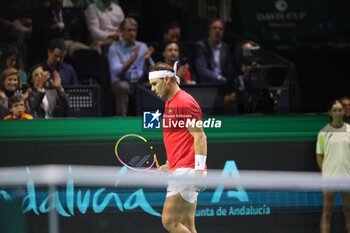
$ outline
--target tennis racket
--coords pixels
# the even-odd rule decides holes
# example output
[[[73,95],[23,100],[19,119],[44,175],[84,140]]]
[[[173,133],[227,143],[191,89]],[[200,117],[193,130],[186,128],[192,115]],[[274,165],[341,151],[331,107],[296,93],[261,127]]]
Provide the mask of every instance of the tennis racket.
[[[119,139],[116,143],[115,148],[115,154],[119,162],[123,165],[130,169],[137,171],[147,171],[151,170],[155,166],[157,169],[159,166],[158,160],[155,152],[153,146],[149,145],[147,139],[140,135],[136,134],[126,134]]]

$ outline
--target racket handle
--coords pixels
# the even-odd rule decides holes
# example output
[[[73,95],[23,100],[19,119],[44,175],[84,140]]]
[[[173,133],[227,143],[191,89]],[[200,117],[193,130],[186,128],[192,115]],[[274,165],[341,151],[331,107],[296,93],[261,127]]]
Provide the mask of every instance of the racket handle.
[[[157,168],[161,167],[160,166],[158,160],[156,156],[156,154],[154,154],[154,159],[156,167]]]

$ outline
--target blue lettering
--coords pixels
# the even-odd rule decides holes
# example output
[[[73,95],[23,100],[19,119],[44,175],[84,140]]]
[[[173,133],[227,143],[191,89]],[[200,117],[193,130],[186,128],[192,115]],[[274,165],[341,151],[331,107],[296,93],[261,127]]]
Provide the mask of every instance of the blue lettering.
[[[0,190],[0,196],[2,196],[3,197],[5,201],[11,201],[12,199],[10,195],[4,190]]]
[[[72,179],[68,179],[66,186],[66,196],[67,206],[68,210],[73,217],[74,213],[74,181]],[[72,170],[70,166],[69,165],[68,171],[71,175],[72,174]]]
[[[97,190],[95,194],[94,195],[92,204],[94,205],[92,207],[95,213],[101,213],[108,205],[112,198],[113,199],[114,199],[118,208],[121,212],[123,212],[123,208],[122,203],[118,195],[114,193],[110,193],[106,195],[101,204],[98,204],[98,200],[100,195],[107,189],[103,188],[98,190]]]
[[[83,196],[83,200],[82,197],[82,192],[80,189],[77,194],[77,207],[81,213],[85,214],[87,210],[88,206],[89,208],[90,198],[90,190],[87,190],[85,194]]]
[[[159,216],[162,216],[152,208],[149,204],[145,197],[145,195],[143,191],[143,189],[139,189],[131,195],[126,201],[124,204],[124,208],[130,210],[140,207],[142,209],[146,212],[152,215],[161,217]]]
[[[239,177],[239,174],[235,161],[231,160],[233,161],[226,161],[223,171],[221,176],[224,177],[229,176],[231,175],[235,177]],[[247,193],[243,187],[239,186],[238,186],[236,191],[227,191],[227,196],[230,198],[236,198],[242,202],[246,202],[250,200],[249,199]],[[222,186],[218,186],[215,191],[212,198],[212,203],[217,203],[220,201],[223,191],[224,188]]]
[[[51,194],[46,198],[44,200],[39,207],[40,212],[42,213],[46,213],[54,209],[56,209],[59,214],[65,217],[70,217],[71,215],[66,212],[63,207],[60,201],[59,196],[59,194],[56,190],[55,192]]]
[[[35,214],[39,215],[39,213],[37,207],[36,198],[36,194],[33,180],[29,180],[27,183],[27,195],[23,198],[22,203],[23,213],[25,213],[31,210],[33,210]],[[27,206],[25,208],[25,206],[27,202]],[[28,171],[29,171],[28,167],[27,170]]]

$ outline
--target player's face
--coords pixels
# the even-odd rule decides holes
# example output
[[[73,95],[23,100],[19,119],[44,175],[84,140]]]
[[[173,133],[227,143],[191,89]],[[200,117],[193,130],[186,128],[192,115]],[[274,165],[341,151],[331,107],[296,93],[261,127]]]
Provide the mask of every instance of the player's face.
[[[343,118],[345,113],[343,107],[341,103],[337,102],[332,106],[332,107],[329,113],[333,121],[342,121]]]
[[[167,98],[169,91],[169,89],[166,83],[166,79],[164,78],[160,78],[158,79],[150,80],[151,88],[151,90],[161,98]]]
[[[11,108],[12,115],[17,118],[18,118],[24,113],[25,109],[24,101],[19,101],[21,102],[14,103]]]

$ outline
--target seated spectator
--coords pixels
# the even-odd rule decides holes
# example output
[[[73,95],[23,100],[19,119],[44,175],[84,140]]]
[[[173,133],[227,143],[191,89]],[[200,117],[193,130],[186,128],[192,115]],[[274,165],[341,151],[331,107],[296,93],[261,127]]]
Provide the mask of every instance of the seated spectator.
[[[49,71],[51,80],[54,80],[54,74],[56,71],[59,73],[61,82],[63,86],[72,85],[79,85],[79,83],[77,75],[73,67],[69,64],[63,61],[65,55],[66,49],[63,39],[55,39],[53,40],[52,40],[48,48],[47,55],[48,53],[46,62],[41,62],[42,66],[45,71]]]
[[[163,52],[163,54],[164,62],[168,64],[172,67],[174,66],[174,63],[180,59],[180,50],[179,46],[177,42],[169,42],[164,45]],[[193,84],[196,82],[191,79],[191,73],[190,68],[188,63],[184,63],[183,64],[181,60],[180,61],[177,67],[177,75],[180,79],[181,83],[188,84]]]
[[[13,68],[6,68],[2,73],[0,83],[0,105],[7,109],[8,107],[8,102],[9,98],[16,94],[20,93],[19,77],[19,73],[17,69]]]
[[[35,111],[39,118],[45,118],[62,117],[66,116],[67,111],[69,107],[68,97],[65,92],[61,82],[60,75],[57,71],[53,71],[53,78],[51,81],[49,72],[45,71],[41,65],[34,65],[30,70],[28,74],[28,85],[31,90],[28,99],[30,108]]]
[[[0,41],[2,43],[11,43],[24,44],[30,38],[32,31],[32,25],[33,5],[32,1],[22,0],[13,0],[9,1],[0,1],[0,36],[1,34]]]
[[[119,27],[121,23],[124,19],[124,13],[120,6],[119,6],[110,0],[96,0],[95,2],[89,5],[85,12],[85,16],[87,25],[93,40],[91,47],[94,48],[101,53],[101,46],[106,45],[110,45],[115,41],[119,39]]]
[[[3,119],[4,116],[8,114],[8,102],[11,97],[16,94],[21,94],[20,80],[19,76],[19,72],[17,69],[13,68],[7,68],[2,72],[0,80],[0,119]],[[26,101],[27,97],[28,99],[29,91],[26,91],[22,96]]]
[[[111,79],[112,90],[115,96],[116,104],[116,112],[117,116],[127,116],[127,112],[129,100],[129,94],[133,94],[134,89],[132,84],[138,83],[148,72],[146,67],[154,64],[151,56],[154,50],[153,47],[148,48],[146,44],[136,40],[138,25],[137,21],[132,18],[126,18],[121,25],[121,36],[120,40],[113,43],[109,48],[108,53],[108,57]]]
[[[8,45],[3,52],[2,57],[1,55],[0,70],[1,74],[5,69],[9,68],[13,68],[17,69],[20,75],[19,83],[19,87],[21,87],[21,85],[26,84],[27,78],[26,74],[23,70],[23,67],[22,58],[18,48],[16,45],[12,44],[13,45]]]
[[[225,83],[229,79],[234,79],[234,57],[231,55],[229,46],[223,41],[224,29],[224,23],[219,19],[212,19],[209,25],[208,38],[197,42],[196,47],[196,53],[195,64],[198,77],[202,82],[211,83]]]
[[[14,95],[9,99],[8,106],[8,110],[10,114],[4,117],[4,120],[29,120],[33,119],[33,116],[27,113],[26,112],[26,106],[25,99],[19,95]]]
[[[163,53],[165,45],[171,42],[175,42],[179,45],[179,50],[181,51],[179,59],[180,63],[185,64],[187,64],[187,66],[191,67],[192,57],[191,53],[188,50],[183,44],[181,41],[181,28],[178,22],[174,21],[173,21],[166,24],[163,31],[163,37],[161,42],[160,42],[155,50],[154,54],[152,56],[154,60],[158,62],[163,60]],[[192,74],[192,79],[194,80],[193,76]]]
[[[90,49],[90,47],[81,42],[74,39],[73,36],[78,31],[81,26],[79,23],[79,14],[67,8],[63,9],[63,0],[49,0],[49,7],[39,9],[34,20],[34,33],[36,34],[36,38],[38,46],[42,48],[41,50],[45,50],[48,46],[49,42],[56,38],[60,38],[64,39],[65,44],[68,56],[72,57],[75,51],[81,49]]]

